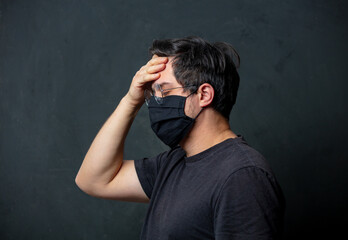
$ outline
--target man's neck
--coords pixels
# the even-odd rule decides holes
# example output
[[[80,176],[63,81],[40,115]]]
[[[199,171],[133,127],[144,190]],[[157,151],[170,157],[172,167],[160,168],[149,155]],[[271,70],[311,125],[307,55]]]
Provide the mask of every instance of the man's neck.
[[[198,118],[195,123],[194,126],[186,138],[180,143],[181,147],[185,150],[187,158],[188,157],[195,155],[217,144],[222,142],[227,139],[231,138],[235,138],[238,136],[233,133],[231,129],[227,120],[221,116],[213,116],[208,113],[202,114],[202,118]]]

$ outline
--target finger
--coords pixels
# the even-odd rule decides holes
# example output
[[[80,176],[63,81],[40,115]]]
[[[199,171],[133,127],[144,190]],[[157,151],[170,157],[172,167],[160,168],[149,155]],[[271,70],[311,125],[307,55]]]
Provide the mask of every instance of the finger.
[[[146,68],[144,66],[142,67],[136,72],[135,76],[138,76],[139,77],[145,74],[147,74],[146,70],[148,69]]]
[[[148,63],[147,65],[149,66],[154,65],[165,63],[169,62],[168,61],[168,57],[158,57],[151,59]]]
[[[145,83],[149,82],[154,81],[160,78],[160,74],[159,73],[156,73],[152,74],[148,74],[143,77],[143,83]]]
[[[150,74],[155,73],[162,71],[166,68],[166,64],[157,64],[159,65],[154,65],[147,68],[146,71],[146,72]]]

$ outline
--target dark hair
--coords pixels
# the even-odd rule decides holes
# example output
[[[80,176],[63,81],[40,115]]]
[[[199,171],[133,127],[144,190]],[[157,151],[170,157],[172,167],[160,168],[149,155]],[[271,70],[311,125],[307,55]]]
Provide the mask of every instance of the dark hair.
[[[237,70],[240,63],[240,59],[238,54],[234,48],[228,43],[220,42],[210,43],[201,38],[195,36],[177,39],[154,40],[149,52],[153,55],[164,56],[170,57],[174,55],[173,66],[174,75],[177,81],[184,87],[192,85],[196,87],[187,87],[191,92],[195,92],[201,84],[208,83],[212,86],[215,92],[212,103],[212,107],[227,119],[228,119],[233,106],[235,104],[240,80]]]

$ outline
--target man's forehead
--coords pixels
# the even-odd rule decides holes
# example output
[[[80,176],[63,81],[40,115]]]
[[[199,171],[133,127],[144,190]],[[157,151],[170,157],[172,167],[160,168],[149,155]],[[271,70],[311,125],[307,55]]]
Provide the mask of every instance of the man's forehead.
[[[163,71],[159,72],[161,75],[161,77],[155,81],[153,83],[152,81],[152,86],[156,84],[158,84],[162,86],[169,85],[175,85],[177,82],[173,73],[171,66],[167,66],[169,65],[167,62],[167,65],[165,69]]]
[[[161,77],[157,80],[151,83],[152,87],[156,84],[160,85],[162,88],[162,86],[171,85],[176,85],[177,83],[177,81],[174,75],[172,67],[172,57],[169,57],[169,61],[166,63],[166,67],[163,71],[159,72],[161,75]]]

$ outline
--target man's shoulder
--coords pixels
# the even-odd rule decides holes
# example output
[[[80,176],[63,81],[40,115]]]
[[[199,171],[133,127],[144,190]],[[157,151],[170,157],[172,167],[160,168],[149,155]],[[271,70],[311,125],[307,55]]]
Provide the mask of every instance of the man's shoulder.
[[[215,161],[219,163],[220,167],[225,171],[230,174],[244,168],[249,168],[247,167],[255,168],[259,168],[267,172],[272,173],[270,166],[264,156],[257,150],[248,144],[244,137],[238,134],[238,138],[230,139],[226,141],[223,147],[213,155]]]
[[[157,162],[158,166],[161,167],[162,167],[168,164],[171,164],[181,159],[185,156],[185,153],[183,149],[179,146],[178,146],[162,152],[152,157],[148,158],[143,158],[147,161],[153,162]]]

